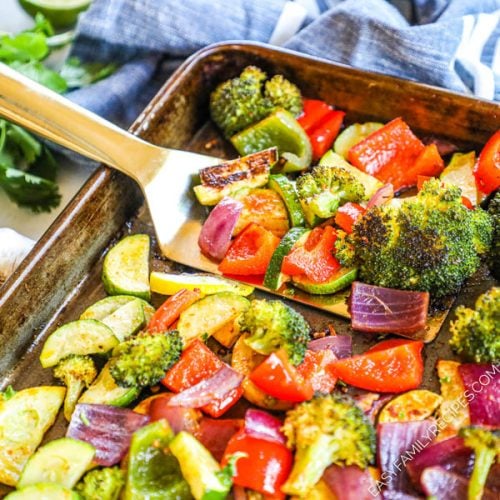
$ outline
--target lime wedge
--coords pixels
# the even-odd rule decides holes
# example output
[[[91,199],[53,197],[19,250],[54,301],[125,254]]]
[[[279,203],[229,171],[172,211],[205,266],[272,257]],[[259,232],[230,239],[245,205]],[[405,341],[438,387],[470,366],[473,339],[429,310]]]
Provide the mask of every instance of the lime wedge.
[[[232,292],[239,295],[248,296],[253,292],[254,288],[251,286],[226,279],[211,275],[201,274],[178,274],[159,272],[153,271],[150,276],[150,285],[152,291],[163,295],[172,295],[183,289],[199,289],[202,294],[207,295],[223,292]]]
[[[73,25],[76,21],[79,13],[87,9],[93,0],[19,0],[20,4],[26,12],[33,16],[35,16],[37,12],[41,12],[52,24],[55,28],[64,28]]]

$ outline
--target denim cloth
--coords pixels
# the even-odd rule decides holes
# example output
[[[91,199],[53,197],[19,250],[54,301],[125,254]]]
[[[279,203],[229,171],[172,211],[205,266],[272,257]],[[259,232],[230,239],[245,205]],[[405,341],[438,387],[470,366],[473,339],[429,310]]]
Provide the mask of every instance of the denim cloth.
[[[110,77],[89,87],[71,92],[71,99],[105,117],[123,125],[130,123],[180,62],[195,51],[211,43],[229,40],[250,40],[280,44],[297,51],[354,66],[422,82],[489,99],[500,100],[500,0],[294,0],[174,0],[94,0],[89,10],[79,17],[72,54],[84,60],[113,61],[122,64],[121,68]]]

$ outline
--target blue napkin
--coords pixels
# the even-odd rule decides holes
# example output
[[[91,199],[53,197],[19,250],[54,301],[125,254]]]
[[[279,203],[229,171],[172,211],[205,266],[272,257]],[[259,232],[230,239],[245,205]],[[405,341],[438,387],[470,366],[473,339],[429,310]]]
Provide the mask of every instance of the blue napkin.
[[[489,99],[500,100],[500,0],[252,0],[94,0],[89,10],[80,17],[72,53],[84,60],[122,63],[121,69],[108,78],[89,87],[69,93],[71,99],[107,118],[124,125],[129,124],[183,59],[208,44],[228,40],[250,40],[266,42],[357,67],[418,81]]]

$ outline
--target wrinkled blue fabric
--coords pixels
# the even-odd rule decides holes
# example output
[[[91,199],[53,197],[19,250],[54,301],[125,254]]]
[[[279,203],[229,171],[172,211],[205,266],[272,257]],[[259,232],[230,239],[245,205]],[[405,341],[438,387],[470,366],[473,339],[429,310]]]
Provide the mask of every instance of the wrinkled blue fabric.
[[[469,94],[473,93],[478,84],[474,79],[474,65],[483,64],[494,77],[494,91],[491,97],[500,100],[500,0],[315,0],[319,17],[307,16],[301,29],[284,44],[287,48],[361,68],[414,80]],[[84,60],[113,61],[122,64],[121,69],[107,79],[69,94],[71,99],[105,117],[123,125],[129,124],[183,59],[210,43],[231,40],[269,41],[286,4],[285,0],[163,0],[94,0],[89,10],[80,17],[72,53]],[[464,63],[457,59],[457,52],[466,34],[465,26],[473,26],[481,21],[489,30],[489,36],[482,43],[480,52]]]

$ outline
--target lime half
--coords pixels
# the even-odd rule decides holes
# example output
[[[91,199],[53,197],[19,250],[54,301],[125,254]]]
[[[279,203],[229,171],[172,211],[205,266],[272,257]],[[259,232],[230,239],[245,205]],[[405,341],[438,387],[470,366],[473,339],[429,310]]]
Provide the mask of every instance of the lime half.
[[[56,28],[65,28],[71,26],[76,22],[78,14],[88,8],[92,1],[93,0],[18,0],[23,9],[31,15],[35,16],[37,12],[41,12],[52,24]]]

